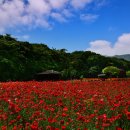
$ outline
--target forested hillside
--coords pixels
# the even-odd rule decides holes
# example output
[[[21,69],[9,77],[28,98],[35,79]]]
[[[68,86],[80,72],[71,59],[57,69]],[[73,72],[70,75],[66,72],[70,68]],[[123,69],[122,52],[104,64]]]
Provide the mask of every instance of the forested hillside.
[[[0,81],[19,80],[32,80],[35,74],[46,70],[53,69],[61,72],[62,73],[62,77],[63,79],[67,79],[85,77],[95,77],[98,75],[97,74],[101,73],[102,69],[109,65],[115,66],[126,71],[130,69],[130,62],[122,59],[119,59],[111,57],[105,57],[95,53],[88,51],[77,51],[70,53],[69,53],[64,49],[58,50],[54,49],[50,49],[47,45],[43,44],[30,44],[29,42],[25,42],[19,41],[7,34],[5,35],[0,35]]]

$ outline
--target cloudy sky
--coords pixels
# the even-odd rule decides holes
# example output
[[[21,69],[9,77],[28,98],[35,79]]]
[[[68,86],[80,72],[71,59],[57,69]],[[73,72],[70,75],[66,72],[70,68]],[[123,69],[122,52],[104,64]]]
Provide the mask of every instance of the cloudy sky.
[[[64,48],[71,52],[77,50],[88,50],[96,52],[103,55],[109,55],[130,54],[130,0],[0,0],[0,34],[4,34],[8,33],[20,40],[24,41],[28,41],[32,43],[43,43],[47,44],[51,48],[61,49]]]

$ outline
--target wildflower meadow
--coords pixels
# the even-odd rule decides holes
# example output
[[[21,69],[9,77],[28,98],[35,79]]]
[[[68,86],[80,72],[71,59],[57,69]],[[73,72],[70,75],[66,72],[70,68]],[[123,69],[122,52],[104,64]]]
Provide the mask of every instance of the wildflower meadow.
[[[41,82],[34,81],[24,82],[10,82],[0,83],[0,130],[130,130],[130,79],[123,79],[121,80],[117,79],[101,81],[102,80],[75,80],[71,81]]]

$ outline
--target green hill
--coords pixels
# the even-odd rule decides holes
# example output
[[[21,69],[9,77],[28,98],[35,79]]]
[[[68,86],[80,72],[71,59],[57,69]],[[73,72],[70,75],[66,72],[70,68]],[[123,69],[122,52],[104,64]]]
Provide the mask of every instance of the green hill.
[[[58,49],[50,49],[47,45],[43,44],[32,44],[28,42],[19,41],[7,34],[8,35],[0,35],[0,81],[5,81],[14,80],[12,81],[19,80],[32,80],[35,74],[42,71],[51,69],[62,72],[63,79],[68,79],[84,77],[95,77],[98,75],[97,74],[101,73],[102,69],[106,67],[107,66],[112,65],[122,69],[129,70],[130,70],[130,62],[122,59],[120,59],[113,57],[105,57],[90,51],[77,51],[70,53],[68,52],[64,49],[56,50]]]

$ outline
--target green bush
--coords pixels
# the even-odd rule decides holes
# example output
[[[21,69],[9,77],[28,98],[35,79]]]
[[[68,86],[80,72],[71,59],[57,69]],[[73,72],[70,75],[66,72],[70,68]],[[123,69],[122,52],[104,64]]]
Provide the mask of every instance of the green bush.
[[[109,66],[105,67],[102,71],[102,73],[106,74],[108,77],[118,77],[120,72],[120,69],[116,68],[118,67],[112,66]]]
[[[126,76],[129,77],[130,77],[130,70],[126,72]]]

